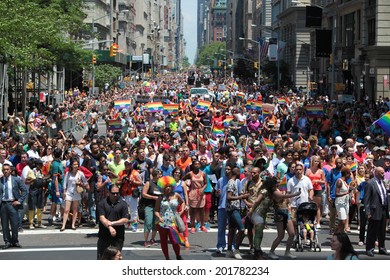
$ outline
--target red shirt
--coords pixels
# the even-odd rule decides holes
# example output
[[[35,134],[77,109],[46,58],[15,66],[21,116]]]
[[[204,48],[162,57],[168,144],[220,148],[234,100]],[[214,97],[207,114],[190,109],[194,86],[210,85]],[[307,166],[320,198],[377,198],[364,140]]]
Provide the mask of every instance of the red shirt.
[[[28,164],[26,163],[18,163],[16,166],[16,171],[18,175],[19,176],[21,177],[22,176],[22,172],[23,168]]]
[[[357,160],[359,164],[363,164],[364,160],[366,159],[367,155],[366,153],[361,153],[363,154],[359,155],[355,152],[353,153],[353,157]]]

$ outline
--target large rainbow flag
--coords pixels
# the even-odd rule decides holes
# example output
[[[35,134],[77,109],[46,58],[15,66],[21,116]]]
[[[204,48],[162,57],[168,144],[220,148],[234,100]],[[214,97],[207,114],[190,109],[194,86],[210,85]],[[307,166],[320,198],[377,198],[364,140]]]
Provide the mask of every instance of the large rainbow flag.
[[[131,100],[129,99],[125,99],[127,100],[115,100],[114,103],[114,108],[118,110],[120,109],[129,108],[131,104]]]
[[[110,130],[115,131],[120,130],[122,129],[121,120],[119,119],[115,119],[117,120],[108,120],[109,131]]]
[[[263,137],[263,140],[266,147],[269,153],[273,153],[274,149],[274,143],[270,140],[266,138]]]
[[[388,136],[390,136],[390,111],[387,112],[387,113],[373,123],[378,125],[385,131]]]
[[[159,112],[164,110],[164,108],[162,102],[150,102],[146,104],[146,106],[149,112]]]
[[[163,104],[164,114],[168,114],[174,116],[176,116],[178,113],[178,104],[174,103],[170,103],[172,104]]]
[[[201,111],[208,111],[211,105],[211,102],[203,100],[199,100],[197,104],[195,109]]]

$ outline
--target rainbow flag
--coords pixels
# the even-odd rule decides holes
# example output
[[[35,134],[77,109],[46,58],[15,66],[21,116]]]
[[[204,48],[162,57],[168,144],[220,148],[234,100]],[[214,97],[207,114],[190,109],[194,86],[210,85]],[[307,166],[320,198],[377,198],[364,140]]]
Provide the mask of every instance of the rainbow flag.
[[[373,123],[379,125],[386,133],[386,134],[390,136],[390,111],[384,115]]]
[[[270,140],[266,138],[263,137],[263,140],[268,152],[271,153],[273,153],[274,149],[274,143]]]
[[[253,105],[252,105],[254,110],[262,110],[262,102],[260,101],[254,101]]]
[[[118,110],[120,109],[129,108],[131,104],[131,100],[129,99],[125,99],[127,100],[118,100],[114,101],[114,108]]]
[[[264,110],[262,111],[263,119],[264,120],[265,120],[270,116],[270,112]]]
[[[247,102],[245,106],[246,109],[249,110],[253,110],[255,100],[247,100]]]
[[[212,149],[217,149],[219,145],[219,144],[217,140],[208,139],[208,143],[209,149],[214,148]]]
[[[357,163],[355,162],[353,163],[349,166],[349,167],[352,172],[357,170]]]
[[[164,110],[164,108],[162,102],[150,102],[146,104],[146,107],[149,112],[159,112]]]
[[[170,104],[163,104],[164,114],[175,116],[178,115],[178,104],[172,103]]]
[[[109,130],[116,131],[117,131],[122,129],[121,120],[119,119],[115,119],[117,120],[108,120],[108,122]]]
[[[283,177],[279,184],[279,190],[282,191],[287,191],[287,179],[286,175],[284,176]]]
[[[245,98],[245,94],[242,92],[238,92],[236,95],[237,98],[244,99]]]
[[[199,100],[196,106],[195,110],[204,111],[208,111],[211,105],[211,102],[203,100]]]
[[[233,116],[226,116],[226,117],[223,121],[224,127],[228,127],[231,120],[235,119],[234,118]]]
[[[178,231],[177,226],[173,224],[173,226],[170,226],[169,229],[170,232],[172,237],[173,237],[177,244],[185,245],[185,239],[183,235]]]
[[[223,110],[227,109],[227,105],[223,104],[224,103],[220,103],[216,106],[219,106],[217,107]]]
[[[239,88],[239,87],[237,83],[233,83],[232,86],[234,90],[238,90]]]
[[[219,129],[219,128],[213,126],[212,130],[212,134],[216,136],[224,136],[224,131],[223,129]]]
[[[323,106],[321,105],[306,105],[304,107],[307,112],[307,116],[309,119],[320,118],[324,115]]]
[[[283,98],[278,98],[278,103],[281,105],[286,105],[286,100],[283,96]]]

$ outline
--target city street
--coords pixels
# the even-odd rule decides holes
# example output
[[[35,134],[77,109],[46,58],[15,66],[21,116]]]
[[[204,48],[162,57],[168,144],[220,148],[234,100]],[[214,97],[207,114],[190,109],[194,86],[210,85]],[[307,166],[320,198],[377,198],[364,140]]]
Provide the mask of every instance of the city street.
[[[18,236],[23,248],[17,249],[0,250],[0,260],[92,260],[96,259],[97,230],[87,223],[83,227],[76,230],[67,229],[63,232],[59,232],[59,224],[43,229],[30,230],[25,227],[24,232]],[[182,255],[185,260],[225,260],[225,252],[222,254],[215,254],[215,246],[217,238],[217,232],[216,225],[214,225],[208,233],[199,232],[194,234],[190,234],[189,238],[191,246],[187,249],[182,246]],[[123,260],[163,260],[164,258],[159,245],[144,249],[143,234],[142,226],[136,233],[131,232],[127,230],[125,243],[123,251]],[[319,241],[321,245],[321,252],[312,252],[308,250],[304,250],[304,252],[293,252],[297,257],[298,260],[323,260],[332,252],[330,248],[330,236],[326,224],[318,232]],[[367,257],[364,253],[364,247],[357,246],[358,238],[358,232],[354,223],[353,230],[349,235],[356,250],[361,254],[359,257],[366,260],[390,259],[388,256],[377,255],[373,258]],[[265,230],[262,246],[263,251],[267,253],[276,235],[276,230],[270,220],[269,229]],[[250,260],[253,256],[249,254],[248,241],[246,237],[241,248],[243,259]],[[276,254],[283,260],[284,248],[284,241],[276,250]],[[390,248],[390,238],[387,234],[386,248]],[[174,259],[174,255],[170,245],[169,248],[171,256]]]

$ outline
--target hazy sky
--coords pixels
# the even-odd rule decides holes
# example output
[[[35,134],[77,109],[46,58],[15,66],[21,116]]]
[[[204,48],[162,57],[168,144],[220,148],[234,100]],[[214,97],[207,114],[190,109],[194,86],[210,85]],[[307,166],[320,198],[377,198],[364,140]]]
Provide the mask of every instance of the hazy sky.
[[[189,58],[189,61],[192,65],[194,62],[197,45],[197,0],[182,0],[183,26],[184,37],[186,42],[186,48],[185,52],[187,57]]]

